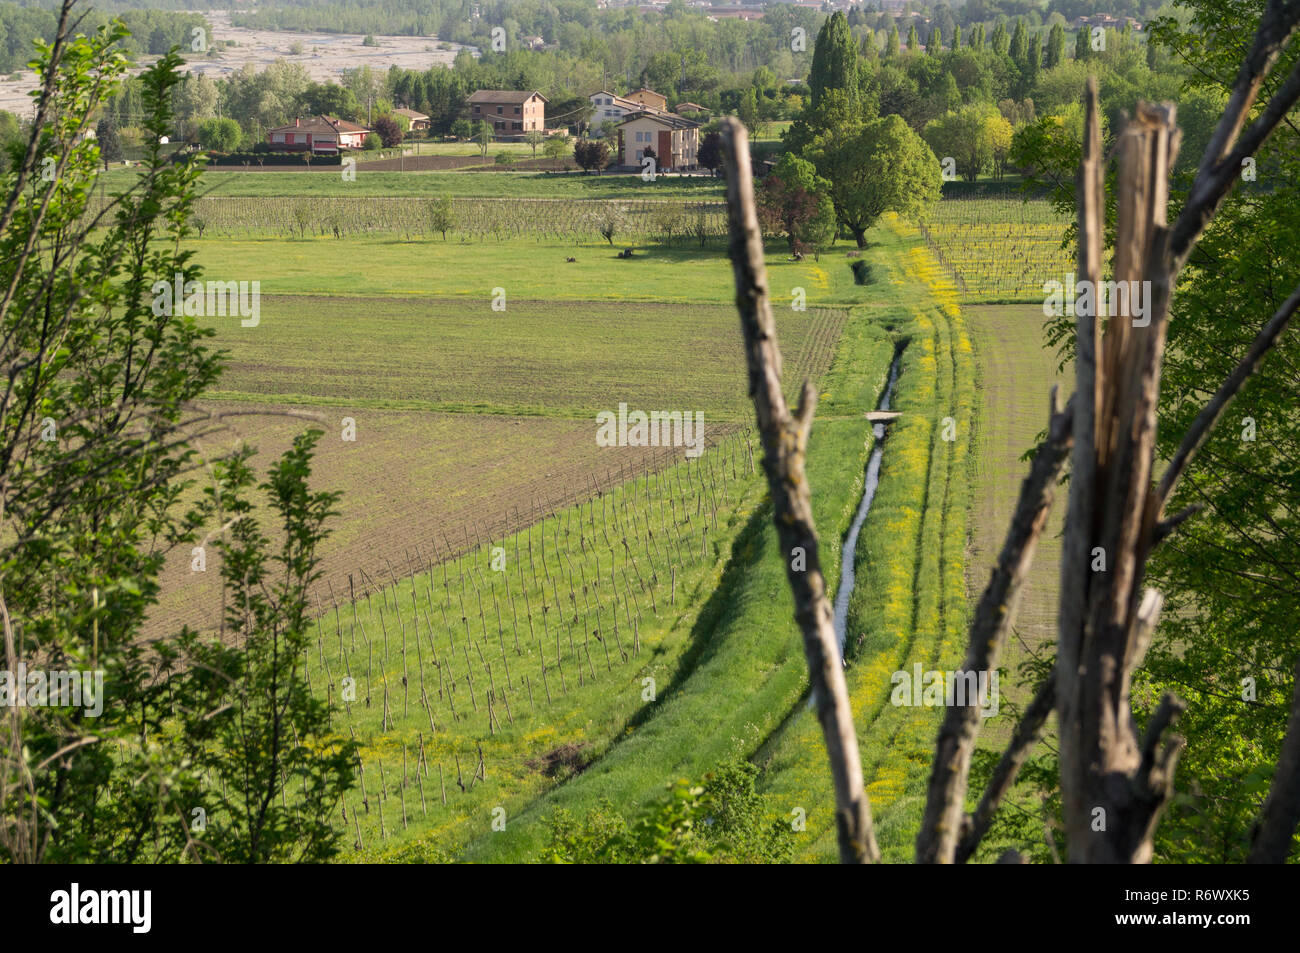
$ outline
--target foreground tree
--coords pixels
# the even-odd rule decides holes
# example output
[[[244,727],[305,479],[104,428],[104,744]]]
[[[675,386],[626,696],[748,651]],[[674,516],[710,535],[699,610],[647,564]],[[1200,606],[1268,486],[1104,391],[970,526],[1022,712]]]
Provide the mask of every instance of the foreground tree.
[[[217,542],[226,594],[225,638],[204,640],[187,631],[175,642],[183,669],[172,677],[202,703],[184,707],[178,731],[190,766],[211,782],[194,796],[212,822],[206,825],[203,848],[225,863],[308,862],[327,860],[337,853],[343,834],[331,816],[351,785],[357,747],[334,736],[329,724],[330,705],[313,693],[305,678],[306,659],[313,642],[310,589],[319,576],[317,550],[339,494],[309,490],[310,461],[321,430],[298,436],[261,486],[279,520],[277,548],[257,524],[247,492],[254,480],[248,447],[216,467],[215,483],[206,490],[210,510],[224,519],[230,530]]]
[[[219,725],[239,674],[259,680],[272,671],[263,653],[246,654],[238,671],[198,669],[186,657],[192,635],[148,646],[141,642],[142,625],[159,592],[157,578],[168,552],[180,546],[204,560],[206,542],[196,535],[214,516],[210,506],[183,507],[192,472],[204,466],[196,441],[225,427],[220,418],[192,404],[218,377],[222,363],[206,341],[212,334],[171,304],[175,274],[187,282],[199,278],[186,245],[201,159],[164,154],[160,142],[174,127],[173,92],[182,80],[178,56],[166,54],[140,75],[146,149],[135,181],[93,215],[89,208],[100,158],[95,141],[84,136],[92,117],[125,74],[126,62],[114,49],[126,32],[115,22],[88,37],[71,35],[77,2],[66,0],[53,41],[39,46],[40,89],[25,151],[4,179],[0,226],[0,281],[8,291],[0,302],[0,521],[0,615],[4,671],[83,673],[81,696],[0,708],[0,861],[103,862],[166,861],[210,856],[198,842],[192,810],[211,803],[195,761],[185,750],[185,719],[202,718]],[[294,765],[338,787],[350,783],[312,723],[281,707],[312,746]],[[284,526],[294,543],[294,571],[306,575],[318,525],[295,508]],[[297,613],[262,612],[249,637],[298,625]],[[320,859],[332,848],[313,833],[305,811],[304,856]],[[306,484],[301,453],[279,484]],[[222,769],[230,776],[258,770],[242,757],[231,757]],[[271,857],[268,845],[284,841],[267,833],[249,856]],[[219,811],[208,821],[229,827],[235,819]]]

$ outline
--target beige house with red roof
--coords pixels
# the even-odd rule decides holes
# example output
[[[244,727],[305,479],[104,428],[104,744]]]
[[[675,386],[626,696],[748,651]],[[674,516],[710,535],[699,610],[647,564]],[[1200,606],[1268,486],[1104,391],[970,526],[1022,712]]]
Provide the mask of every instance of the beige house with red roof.
[[[371,130],[348,121],[322,116],[314,116],[306,119],[296,118],[293,124],[275,128],[268,131],[266,140],[278,151],[306,151],[329,154],[336,153],[343,149],[362,149]]]
[[[699,123],[668,112],[643,111],[629,116],[617,126],[619,164],[626,167],[641,167],[646,147],[653,148],[658,170],[692,169],[698,167]]]

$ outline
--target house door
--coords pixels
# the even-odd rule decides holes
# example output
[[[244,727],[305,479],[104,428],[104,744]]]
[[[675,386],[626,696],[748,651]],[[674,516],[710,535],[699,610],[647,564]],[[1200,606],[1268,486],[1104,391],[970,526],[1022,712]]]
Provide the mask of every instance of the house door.
[[[658,144],[656,148],[657,158],[657,165],[661,168],[671,168],[673,163],[672,148],[672,132],[660,130],[658,134]]]

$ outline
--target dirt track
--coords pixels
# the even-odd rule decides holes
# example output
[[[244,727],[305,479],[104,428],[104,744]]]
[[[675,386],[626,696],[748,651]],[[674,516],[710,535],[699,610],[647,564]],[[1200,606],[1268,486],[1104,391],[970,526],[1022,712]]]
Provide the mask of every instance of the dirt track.
[[[971,517],[967,585],[972,605],[980,597],[1000,551],[1028,464],[1019,458],[1034,445],[1047,423],[1048,398],[1052,384],[1060,381],[1063,395],[1069,392],[1069,380],[1056,369],[1056,356],[1042,344],[1043,309],[1036,305],[963,306],[970,330],[979,370],[980,407],[975,490]],[[1010,677],[1003,687],[1007,690],[1028,650],[1050,649],[1056,637],[1056,606],[1065,487],[1061,487],[1035,557],[1002,664]]]

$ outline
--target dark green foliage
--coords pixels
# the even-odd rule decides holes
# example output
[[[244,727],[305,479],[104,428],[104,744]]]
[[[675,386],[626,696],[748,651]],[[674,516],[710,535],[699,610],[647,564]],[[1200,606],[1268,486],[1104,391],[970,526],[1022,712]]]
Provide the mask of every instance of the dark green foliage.
[[[759,770],[746,761],[724,764],[706,776],[702,784],[693,785],[683,779],[668,785],[668,797],[632,823],[604,799],[580,822],[564,809],[556,809],[550,821],[550,844],[540,859],[557,863],[786,863],[793,853],[794,831],[784,817],[769,818],[764,810],[763,798],[753,788]]]
[[[404,138],[404,132],[396,120],[390,116],[379,116],[372,124],[373,132],[378,135],[384,148],[392,148],[400,145]]]
[[[238,125],[235,121],[227,118],[204,120],[200,125],[198,131],[198,139],[203,148],[219,152],[229,153],[238,148],[242,135]]]
[[[809,76],[810,103],[815,109],[827,90],[843,90],[848,93],[851,102],[856,102],[858,83],[858,50],[843,13],[837,10],[824,24],[816,39]]]
[[[574,146],[574,157],[579,166],[588,172],[602,169],[608,164],[610,157],[610,148],[603,140],[577,140]]]
[[[122,160],[122,149],[116,126],[111,116],[106,115],[97,122],[96,131],[96,140],[100,153],[100,158],[104,161],[106,169],[109,162]]]

